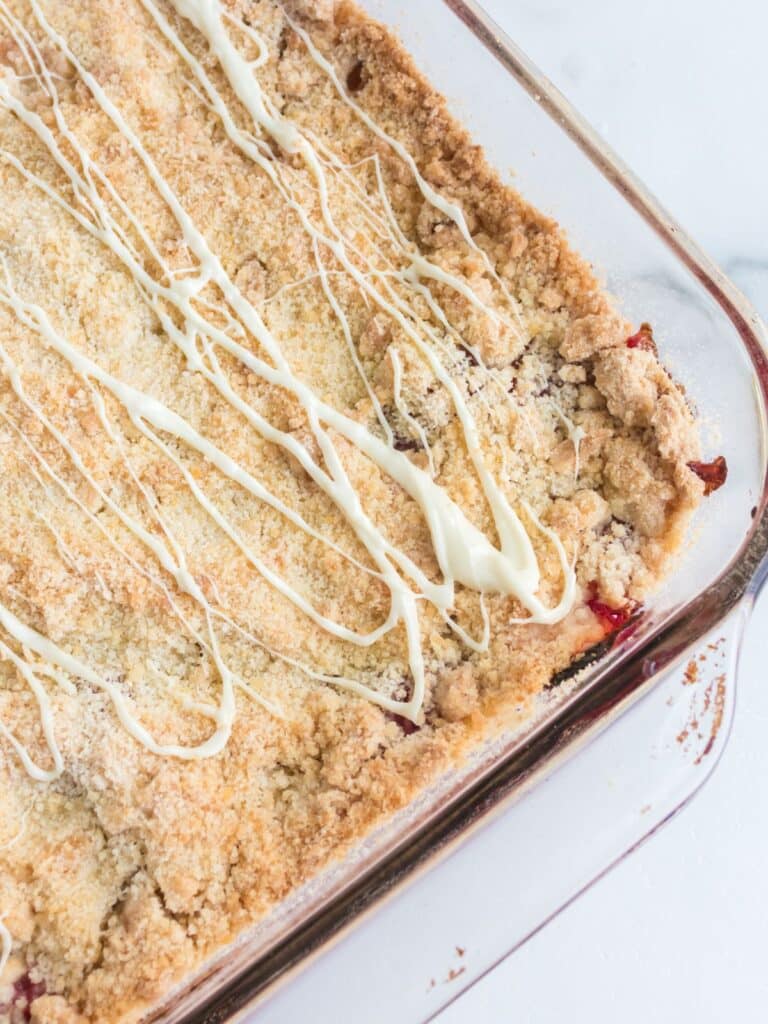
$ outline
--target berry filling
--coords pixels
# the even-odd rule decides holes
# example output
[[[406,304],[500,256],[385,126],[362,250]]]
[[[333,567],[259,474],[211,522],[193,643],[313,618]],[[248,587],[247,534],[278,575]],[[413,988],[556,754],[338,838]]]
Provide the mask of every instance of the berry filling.
[[[643,323],[638,331],[626,339],[626,347],[633,349],[637,348],[652,352],[657,355],[657,348],[653,336],[652,327],[647,323]]]
[[[397,451],[416,451],[421,447],[417,441],[411,438],[407,438],[395,433],[394,440],[394,446]]]
[[[361,91],[365,84],[364,71],[364,63],[359,59],[351,68],[347,75],[346,82],[347,88],[350,92],[355,93]]]
[[[719,488],[726,482],[728,470],[726,461],[723,456],[719,456],[711,462],[691,461],[687,465],[704,483],[704,495],[708,496]]]
[[[385,713],[386,717],[395,722],[401,729],[406,736],[410,735],[420,730],[421,726],[413,722],[409,719],[396,713],[387,711]]]
[[[44,982],[32,980],[29,970],[16,980],[12,985],[10,1001],[0,1004],[0,1016],[5,1017],[14,1024],[24,1024],[30,1020],[31,1004],[37,999],[44,995],[46,990]]]
[[[599,598],[596,584],[593,582],[590,586],[586,603],[592,612],[602,623],[607,633],[617,631],[627,623],[635,609],[634,605],[629,603],[620,608],[614,608],[603,601]]]

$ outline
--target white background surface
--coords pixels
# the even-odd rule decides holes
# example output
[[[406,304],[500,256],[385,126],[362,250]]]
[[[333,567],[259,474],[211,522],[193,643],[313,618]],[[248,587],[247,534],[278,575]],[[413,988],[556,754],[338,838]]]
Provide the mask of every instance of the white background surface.
[[[768,593],[758,605],[747,635],[740,676],[739,701],[732,739],[716,774],[688,809],[438,1017],[439,1024],[475,1024],[498,1021],[645,1024],[675,1022],[754,1024],[768,1020],[768,681]],[[487,8],[739,285],[768,319],[768,4],[752,0],[484,0]]]

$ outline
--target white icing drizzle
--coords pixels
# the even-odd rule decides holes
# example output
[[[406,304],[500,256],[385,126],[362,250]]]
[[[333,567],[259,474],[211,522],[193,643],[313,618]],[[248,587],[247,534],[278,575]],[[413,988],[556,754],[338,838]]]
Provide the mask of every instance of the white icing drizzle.
[[[546,610],[527,590],[535,590],[539,581],[535,557],[526,533],[510,506],[485,467],[474,422],[455,383],[397,309],[374,293],[379,305],[395,319],[417,345],[437,376],[450,392],[463,426],[468,448],[495,516],[504,555],[523,565],[520,571],[523,592],[515,591],[503,559],[493,559],[498,578],[482,583],[470,572],[463,574],[443,561],[434,526],[443,526],[425,507],[433,496],[437,498],[440,514],[446,507],[449,520],[469,526],[461,512],[440,489],[432,488],[432,495],[423,475],[401,454],[388,449],[360,425],[323,403],[287,370],[275,372],[221,332],[215,332],[192,312],[195,328],[205,330],[251,369],[269,381],[294,392],[311,414],[316,410],[322,419],[355,444],[401,484],[422,507],[427,518],[444,575],[473,588],[516,594],[541,621],[558,621],[562,609]],[[58,44],[75,65],[99,104],[129,140],[180,223],[189,246],[197,255],[205,269],[201,277],[215,281],[274,359],[285,368],[282,353],[256,312],[237,291],[189,218],[177,198],[157,170],[148,154],[96,81],[84,70],[61,38],[37,14],[52,40]],[[247,65],[230,44],[227,37],[226,57],[242,77],[247,77]],[[311,230],[312,237],[320,239],[351,269],[336,243]],[[493,550],[480,534],[480,545],[472,535],[472,548]],[[271,125],[275,119],[263,116],[261,100],[254,104],[264,123]],[[277,136],[283,140],[297,137],[284,126]],[[164,325],[176,339],[179,333],[167,319]],[[226,397],[236,405],[236,396],[228,388]],[[458,552],[460,564],[466,565],[465,551]],[[319,439],[326,455],[327,436]],[[245,85],[241,91],[247,98],[252,90]],[[251,411],[238,404],[238,408],[247,415]],[[314,157],[310,152],[308,158],[314,167]],[[187,54],[179,40],[177,48]],[[448,537],[460,544],[460,537]],[[458,553],[450,548],[447,555]]]
[[[356,371],[363,382],[385,436],[389,445],[393,444],[393,434],[390,426],[385,416],[379,400],[368,379],[361,362],[353,339],[348,319],[336,298],[331,287],[326,269],[322,261],[317,240],[313,238],[313,253],[317,267],[323,291],[341,326],[347,348],[355,366]]]
[[[464,281],[427,261],[404,236],[395,216],[385,189],[378,154],[370,158],[375,168],[378,194],[384,211],[386,232],[397,249],[405,256],[408,266],[395,274],[398,280],[408,285],[425,299],[443,327],[468,349],[492,381],[497,384],[505,402],[511,402],[506,390],[498,381],[498,376],[486,367],[478,351],[466,345],[450,324],[429,290],[419,282],[419,271],[468,297],[473,306],[510,327],[509,321],[500,316],[496,310],[483,304]],[[369,279],[349,264],[344,251],[316,229],[310,222],[303,208],[286,195],[271,161],[265,160],[256,141],[239,130],[225,104],[201,65],[184,45],[151,0],[141,0],[166,38],[189,66],[204,92],[208,108],[219,117],[230,139],[270,177],[311,236],[315,252],[319,239],[327,246],[357,282]],[[386,274],[371,267],[371,275],[384,285],[386,294],[400,312],[405,313],[415,321],[420,332],[446,353],[447,349],[434,330],[399,299],[386,282]],[[327,197],[328,191],[322,172],[320,156],[305,144],[301,150],[315,176],[321,179],[320,195]],[[421,177],[410,156],[406,154],[408,165],[416,175],[425,199],[437,194]],[[333,221],[327,202],[323,203],[323,216],[333,235],[340,240],[343,236]],[[448,216],[456,209],[463,224],[463,216],[459,209],[440,199],[439,208]],[[242,60],[228,51],[234,63],[234,73],[244,72]],[[371,120],[347,96],[345,101],[361,115],[366,124]],[[345,237],[344,242],[367,264],[367,258]],[[409,337],[420,347],[423,341],[405,326]],[[392,313],[392,305],[379,301],[378,305],[388,313]],[[398,142],[392,139],[393,148],[399,153],[406,153]],[[331,154],[318,139],[315,144],[324,154]],[[379,138],[390,140],[390,136],[377,128]],[[323,68],[324,61],[313,49],[313,54]],[[375,297],[375,292],[369,288],[362,292],[364,299],[369,292]],[[457,363],[455,354],[448,352],[449,361]],[[364,214],[372,211],[364,199]],[[472,249],[481,251],[470,238]],[[482,252],[484,263],[488,267],[487,256]],[[307,138],[314,138],[310,133],[304,132]],[[257,83],[251,83],[252,88],[258,89]],[[360,196],[358,185],[354,190]]]
[[[316,47],[307,33],[291,19],[285,15],[294,32],[301,38],[314,62],[328,77],[342,100],[378,139],[386,143],[408,167],[423,197],[457,226],[465,243],[481,257],[486,270],[498,285],[514,314],[519,317],[516,303],[484,251],[475,242],[470,233],[461,207],[447,200],[423,178],[413,157],[399,141],[383,130],[349,94],[342,85],[333,66]],[[180,12],[183,7],[220,7],[218,0],[171,0]],[[427,261],[418,256],[418,263],[414,263],[414,271],[422,274]],[[429,263],[430,270],[441,271]],[[449,283],[446,277],[440,276],[444,283]]]
[[[5,924],[2,916],[0,916],[0,979],[10,958],[13,946],[13,940],[10,932]]]
[[[580,472],[580,450],[581,442],[587,434],[580,425],[576,425],[569,421],[568,430],[569,437],[574,447],[574,453],[575,457],[574,466],[574,480],[578,480]]]
[[[4,642],[0,641],[0,657],[11,662],[28,685],[37,702],[43,736],[53,760],[53,769],[43,769],[34,762],[24,747],[4,724],[0,721],[0,732],[14,749],[28,774],[36,781],[49,782],[58,777],[63,769],[63,759],[54,734],[54,723],[50,700],[33,667],[7,646]],[[17,634],[16,639],[24,645],[24,638]],[[5,624],[0,609],[0,623]]]
[[[7,851],[15,847],[22,839],[26,831],[28,819],[31,812],[31,804],[23,812],[20,825],[15,835],[8,840],[0,844],[0,851]],[[0,968],[0,974],[3,972]]]
[[[430,475],[433,480],[436,474],[432,451],[423,427],[410,413],[401,395],[403,369],[399,352],[394,345],[390,345],[387,351],[392,365],[393,375],[393,396],[396,407],[405,421],[409,424],[416,434],[427,457]]]
[[[417,603],[427,601],[472,650],[487,651],[491,631],[484,594],[512,595],[531,613],[525,621],[553,623],[565,617],[573,601],[576,580],[559,538],[524,504],[525,516],[554,547],[563,571],[562,597],[550,608],[537,596],[540,575],[534,548],[526,529],[487,466],[475,420],[462,391],[437,353],[456,359],[442,336],[392,286],[388,277],[421,297],[448,337],[459,337],[424,280],[434,280],[460,294],[471,306],[510,330],[517,330],[507,315],[481,301],[467,283],[430,262],[404,237],[388,199],[377,155],[372,158],[381,213],[376,210],[347,167],[323,144],[274,109],[254,74],[270,56],[258,32],[229,15],[218,0],[171,0],[175,9],[201,33],[254,127],[288,153],[299,155],[310,173],[323,227],[318,226],[296,192],[308,184],[275,160],[263,139],[240,128],[218,89],[153,0],[139,0],[193,77],[187,84],[218,119],[230,141],[264,173],[310,238],[321,290],[339,324],[350,357],[372,404],[383,438],[333,407],[297,376],[259,312],[239,290],[122,112],[48,21],[37,0],[31,0],[32,14],[49,43],[65,56],[102,111],[121,133],[178,225],[193,263],[184,270],[171,270],[148,231],[66,122],[54,80],[32,35],[0,0],[0,19],[22,50],[37,84],[50,98],[55,130],[15,94],[13,76],[0,79],[0,103],[36,135],[69,182],[73,203],[9,152],[2,157],[111,252],[124,267],[171,342],[184,354],[190,370],[203,376],[261,437],[287,450],[342,513],[372,562],[366,566],[321,534],[227,454],[161,401],[112,375],[64,338],[43,308],[19,296],[5,265],[6,281],[0,284],[0,302],[87,383],[100,421],[163,536],[149,531],[101,488],[68,438],[25,392],[20,368],[0,343],[0,362],[17,398],[57,441],[79,473],[203,615],[204,634],[194,627],[162,579],[133,559],[89,512],[31,442],[5,415],[43,470],[132,566],[166,594],[172,611],[213,659],[222,685],[216,706],[172,693],[183,706],[212,720],[216,729],[196,747],[157,742],[137,718],[120,688],[22,621],[0,603],[0,626],[37,661],[22,658],[0,640],[0,656],[12,662],[35,696],[53,769],[41,769],[2,722],[0,729],[32,777],[44,782],[62,771],[62,757],[55,739],[50,698],[37,675],[45,675],[72,693],[71,678],[85,680],[107,693],[124,728],[153,753],[190,759],[219,753],[228,739],[236,712],[235,691],[238,687],[278,716],[281,710],[232,674],[221,653],[215,621],[316,679],[347,689],[416,721],[426,688]],[[185,552],[134,471],[102,396],[105,391],[122,407],[134,427],[179,470],[194,500],[264,579],[321,629],[343,641],[367,648],[401,624],[406,637],[412,691],[406,700],[394,699],[356,680],[319,673],[267,645],[225,614],[213,583],[214,607],[187,565]],[[393,432],[357,353],[349,322],[330,282],[339,273],[352,282],[364,300],[394,321],[450,397],[473,465],[492,513],[500,546],[491,543],[435,480],[435,465],[425,430],[402,400],[403,364],[398,348],[390,346],[395,406],[417,435],[428,458],[429,473],[393,447]],[[390,610],[381,625],[363,634],[327,617],[258,556],[162,437],[166,435],[193,451],[232,482],[363,571],[377,577],[389,591]],[[443,582],[432,583],[406,554],[390,543],[365,512],[328,430],[342,436],[408,493],[419,507],[430,532]],[[236,393],[218,359],[219,348],[264,381],[287,391],[300,403],[323,458],[322,466],[292,434],[277,428]],[[518,317],[515,301],[469,233],[462,211],[424,181],[412,156],[348,97],[333,69],[302,29],[290,22],[310,54],[360,120],[407,164],[424,198],[457,225],[466,244],[481,257],[514,319]],[[382,270],[339,227],[332,212],[326,167],[350,185],[363,221],[356,229],[386,263]],[[479,593],[483,638],[474,640],[450,615],[457,583]],[[226,24],[233,24],[258,48],[257,58],[247,61],[230,38]],[[387,261],[365,229],[392,245],[406,262],[404,270]],[[225,305],[215,305],[202,295],[210,286],[219,290]],[[560,413],[575,444],[577,475],[579,431]],[[142,249],[161,270],[156,278],[145,268]],[[254,337],[267,359],[240,343]],[[54,527],[46,521],[64,558],[68,553]],[[126,231],[109,209],[111,203],[129,226]],[[341,270],[326,267],[326,252]],[[212,314],[224,318],[224,329],[213,322]]]
[[[475,589],[516,594],[539,618],[548,614],[533,595],[539,584],[539,574],[533,549],[522,525],[485,465],[474,421],[458,388],[435,355],[405,319],[400,310],[377,295],[371,296],[405,331],[424,357],[437,378],[449,391],[463,428],[468,450],[493,513],[501,544],[502,560],[488,558],[490,546],[485,539],[478,545],[474,536],[461,537],[457,512],[466,525],[470,525],[456,507],[446,508],[446,494],[437,488],[429,497],[437,500],[443,523],[433,523],[423,498],[424,484],[412,490],[403,478],[413,477],[410,460],[401,459],[408,468],[403,474],[392,452],[381,452],[382,461],[371,452],[374,446],[361,444],[361,429],[357,423],[351,435],[340,426],[337,412],[328,423],[355,443],[402,485],[421,506],[429,523],[443,574]],[[327,184],[316,154],[294,124],[281,116],[273,116],[267,112],[262,93],[245,60],[235,47],[225,30],[219,0],[174,0],[174,5],[206,38],[238,98],[254,119],[287,152],[300,153],[313,173],[319,189],[324,218],[332,226],[332,218],[327,206]],[[477,248],[469,235],[460,209],[439,196],[419,175],[419,186],[426,198],[463,228],[468,243]],[[325,238],[325,243],[356,280],[361,276],[348,260],[337,242]],[[398,153],[418,175],[413,158],[391,136],[386,136]],[[445,534],[446,519],[452,525],[446,540],[455,542],[450,547],[439,542],[437,532]],[[508,560],[513,562],[522,584],[520,589],[511,581]],[[476,574],[466,557],[468,549],[482,570]],[[369,128],[373,123],[361,109],[353,106]],[[435,278],[449,280],[440,268],[433,268]],[[323,60],[313,47],[312,59]],[[373,291],[367,282],[358,281],[369,292]],[[146,8],[154,7],[149,0],[141,0]],[[380,137],[386,135],[377,127],[375,133]]]
[[[234,715],[234,700],[231,675],[223,666],[219,666],[222,679],[222,701],[216,712],[217,729],[209,739],[194,748],[176,744],[162,744],[155,741],[151,734],[130,711],[129,703],[118,687],[90,669],[84,662],[65,651],[40,633],[24,623],[4,604],[0,603],[0,625],[20,644],[27,647],[45,661],[65,671],[71,676],[88,682],[107,693],[124,728],[147,749],[160,756],[171,756],[183,759],[212,756],[222,750],[229,736]],[[49,781],[60,773],[62,767],[54,738],[46,732],[46,738],[56,763],[56,773],[43,773],[33,764],[24,750],[14,742],[15,748],[29,774],[40,781]],[[23,674],[30,684],[34,674],[29,667]],[[8,656],[9,648],[1,648],[3,655]],[[47,720],[44,714],[42,719],[44,730]],[[8,733],[9,740],[13,743],[13,736]],[[20,660],[14,664],[21,669]]]
[[[325,223],[338,240],[344,237],[333,221],[327,200],[328,191],[319,156],[296,126],[280,115],[264,114],[268,104],[243,57],[238,52],[222,27],[220,0],[181,0],[173,5],[206,36],[234,91],[259,126],[288,152],[300,152],[316,180]],[[407,313],[436,346],[446,350],[435,331],[394,295],[381,274],[372,267],[373,273],[384,285],[391,302],[381,300],[365,277],[347,260],[343,247],[320,234],[309,222],[303,209],[288,201],[311,236],[316,257],[318,240],[322,240],[357,283],[402,327],[425,358],[438,379],[449,391],[464,429],[465,440],[493,513],[502,541],[505,536],[497,515],[515,516],[485,468],[470,415],[456,385],[434,354],[400,314]],[[418,291],[442,325],[468,349],[509,404],[510,398],[497,375],[485,365],[479,352],[460,339],[427,288],[418,282],[421,276],[440,281],[462,294],[474,306],[512,329],[512,324],[491,307],[481,302],[465,282],[425,259],[405,238],[396,220],[384,188],[378,155],[374,155],[378,189],[390,233],[408,260],[408,267],[395,275]],[[516,305],[484,253],[469,235],[461,209],[442,198],[422,177],[412,157],[398,141],[378,127],[344,91],[332,66],[324,59],[307,35],[286,16],[286,20],[304,41],[313,60],[331,78],[340,96],[364,123],[402,158],[414,175],[422,195],[459,226],[467,244],[482,256],[484,266],[501,288],[516,314]],[[152,0],[140,0],[167,39],[192,70],[209,100],[209,106],[220,118],[230,139],[274,179],[274,168],[259,155],[237,127],[227,109],[199,62],[191,55]],[[571,437],[574,426],[558,406],[552,403]],[[562,550],[557,549],[566,578],[569,570]],[[519,524],[515,524],[521,544],[525,542],[524,531],[521,538]],[[374,399],[377,415],[381,421],[379,402]],[[363,373],[359,362],[355,359],[357,371]],[[251,28],[249,34],[258,38]]]
[[[22,442],[32,453],[49,477],[66,496],[103,535],[109,544],[134,570],[145,578],[160,591],[175,615],[193,638],[210,654],[210,645],[204,636],[198,632],[180,608],[172,592],[161,580],[138,563],[122,546],[117,543],[99,518],[94,515],[77,497],[66,482],[59,477],[39,451],[22,431],[0,409],[0,416],[19,437]],[[212,618],[219,620],[254,646],[263,648],[271,657],[285,662],[315,681],[337,685],[374,700],[391,710],[398,710],[399,704],[371,692],[354,680],[316,672],[296,659],[285,656],[266,644],[252,633],[244,629],[219,609],[208,606]],[[64,690],[71,694],[78,692],[62,673],[50,666],[38,662],[35,666],[37,673],[47,675],[55,679]],[[253,692],[242,680],[235,679],[235,685],[265,705],[275,716],[281,717],[280,709]],[[40,476],[32,464],[28,463],[31,472],[40,481]],[[179,695],[179,702],[185,703],[183,696]]]

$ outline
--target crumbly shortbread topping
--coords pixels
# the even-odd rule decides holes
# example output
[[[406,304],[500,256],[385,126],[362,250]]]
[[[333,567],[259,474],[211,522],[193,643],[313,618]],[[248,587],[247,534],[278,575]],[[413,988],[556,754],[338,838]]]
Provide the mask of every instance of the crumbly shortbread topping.
[[[397,809],[490,732],[521,721],[550,677],[606,632],[606,614],[639,601],[662,574],[703,491],[697,432],[684,396],[647,344],[641,346],[554,225],[502,184],[392,37],[347,1],[282,4],[267,0],[0,0],[0,467],[0,785],[9,796],[0,806],[0,1020],[132,1020],[168,988]]]

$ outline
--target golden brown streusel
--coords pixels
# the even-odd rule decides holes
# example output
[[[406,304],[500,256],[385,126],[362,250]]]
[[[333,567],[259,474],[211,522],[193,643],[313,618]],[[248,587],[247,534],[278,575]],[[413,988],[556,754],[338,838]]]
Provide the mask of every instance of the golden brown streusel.
[[[411,153],[426,181],[463,211],[468,229],[517,303],[513,313],[478,250],[467,245],[457,224],[424,198],[408,165],[342,101],[274,0],[227,0],[232,38],[254,58],[254,42],[237,22],[261,34],[268,57],[255,72],[275,111],[299,125],[324,157],[331,209],[358,266],[403,269],[403,257],[387,234],[373,158],[406,243],[465,283],[478,300],[432,279],[424,296],[407,293],[417,316],[437,330],[436,303],[453,329],[442,333],[443,357],[475,417],[489,464],[519,511],[523,498],[576,558],[579,599],[558,625],[509,625],[525,609],[510,597],[487,595],[491,644],[482,654],[467,648],[425,601],[421,621],[428,694],[415,732],[368,700],[307,677],[270,649],[331,675],[353,677],[393,697],[407,697],[408,659],[402,627],[370,646],[352,646],[327,633],[267,581],[192,497],[190,478],[212,498],[253,553],[330,618],[360,631],[374,630],[388,614],[388,593],[376,575],[359,571],[345,555],[370,563],[346,520],[292,453],[259,435],[169,339],[175,313],[165,325],[118,257],[39,187],[40,181],[77,206],[70,181],[29,127],[0,104],[0,148],[39,178],[33,183],[8,159],[1,161],[0,251],[20,297],[43,305],[58,331],[110,373],[163,401],[346,554],[313,538],[237,485],[198,453],[164,437],[176,461],[153,444],[115,399],[101,391],[110,437],[90,385],[7,306],[0,306],[1,345],[20,370],[27,405],[11,385],[7,368],[0,379],[0,599],[20,618],[110,679],[159,742],[197,744],[210,734],[210,722],[180,700],[215,701],[220,684],[213,658],[199,641],[205,616],[115,511],[119,506],[154,537],[175,537],[204,596],[262,644],[231,628],[220,628],[221,654],[257,695],[281,707],[277,717],[239,690],[232,738],[216,757],[189,761],[152,754],[120,725],[107,693],[80,680],[73,690],[47,685],[64,770],[49,784],[32,781],[7,738],[0,738],[0,912],[15,945],[0,985],[0,1023],[30,1017],[41,1024],[133,1020],[174,984],[348,849],[491,733],[517,719],[551,677],[606,632],[585,601],[592,593],[615,609],[642,599],[669,564],[704,486],[686,464],[700,457],[696,428],[684,396],[650,350],[625,346],[631,330],[556,225],[504,185],[394,38],[348,0],[294,0],[285,6],[348,83],[362,109]],[[362,293],[327,246],[321,251],[325,288],[312,240],[285,196],[294,194],[318,223],[318,197],[308,166],[251,124],[201,35],[161,0],[158,6],[274,167],[287,193],[234,144],[139,0],[44,0],[45,15],[119,108],[247,301],[258,310],[296,373],[330,404],[376,432],[375,397],[392,429],[395,446],[427,469],[426,437],[438,482],[478,527],[495,540],[492,518],[467,452],[454,406],[401,325]],[[159,260],[182,276],[192,260],[185,237],[131,146],[105,115],[73,65],[43,34],[27,0],[7,4],[41,46],[67,124],[152,239],[156,256],[141,249],[149,274],[160,277]],[[434,581],[440,576],[429,533],[417,503],[348,441],[330,431],[334,446],[372,522]],[[237,396],[323,462],[311,422],[293,394],[267,383],[221,348],[217,360]],[[40,766],[51,768],[37,703],[8,658],[0,662],[0,720]],[[0,30],[0,61],[12,91],[60,139],[54,108],[6,26]],[[563,570],[551,544],[528,518],[547,604],[559,598]],[[455,615],[473,637],[483,633],[478,595],[458,587]],[[215,288],[200,294],[219,328],[235,330]],[[341,310],[372,393],[363,386],[327,290]],[[142,244],[100,180],[99,189],[138,251]],[[393,351],[402,362],[402,409],[395,401]],[[56,431],[80,457],[90,481],[59,442]],[[241,331],[242,343],[263,356],[257,339]],[[566,420],[584,432],[577,453]],[[395,296],[404,296],[408,282],[389,278]]]

